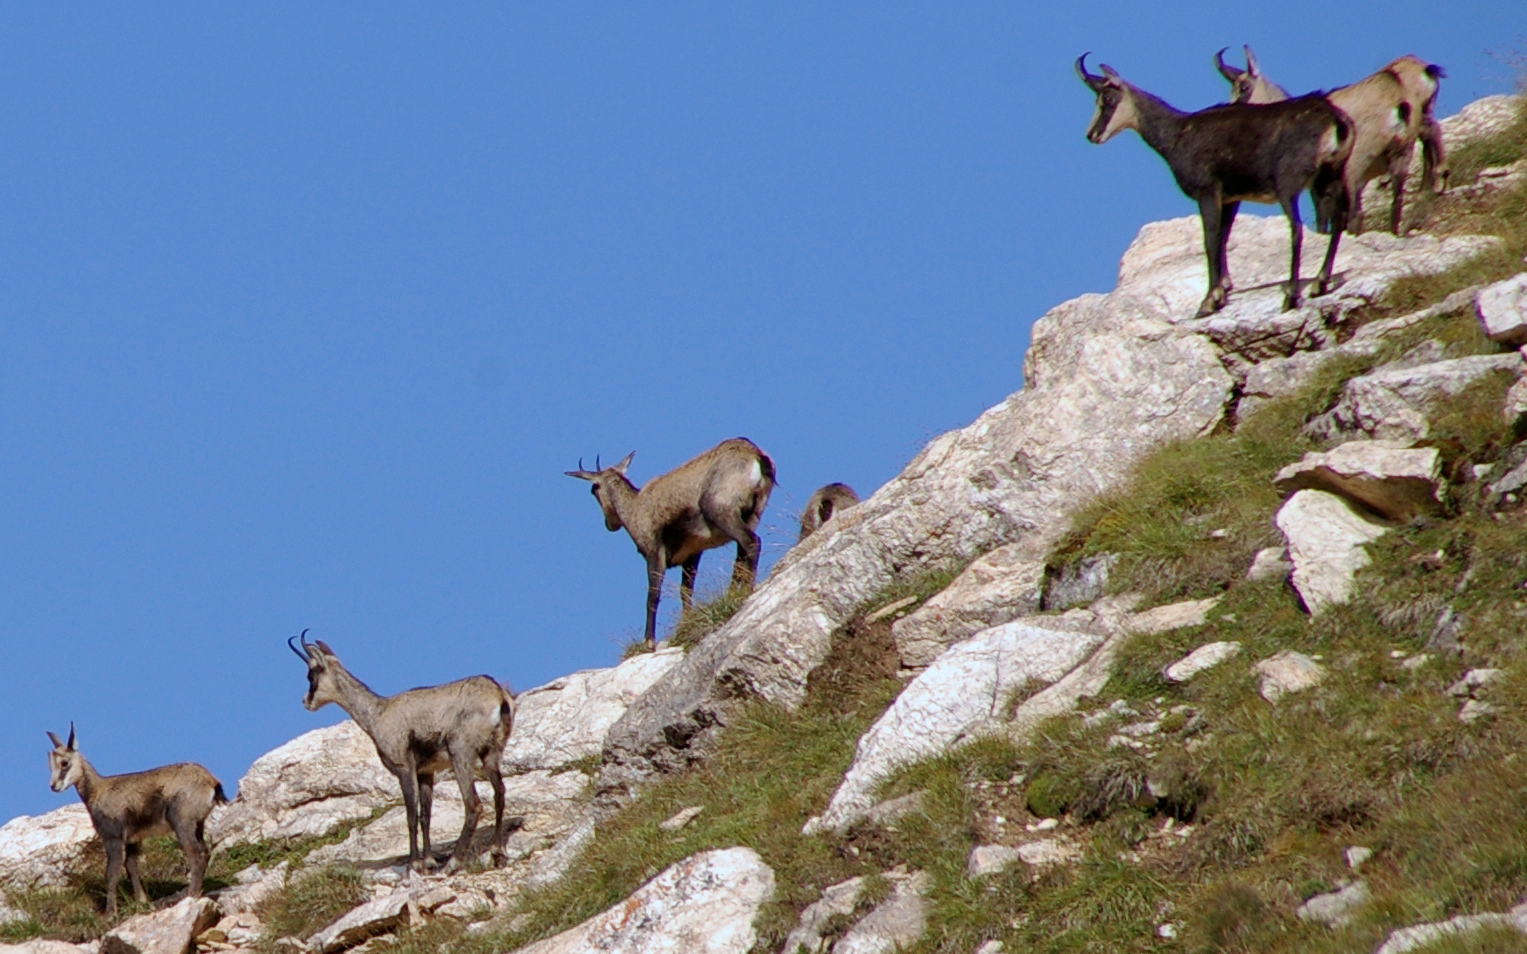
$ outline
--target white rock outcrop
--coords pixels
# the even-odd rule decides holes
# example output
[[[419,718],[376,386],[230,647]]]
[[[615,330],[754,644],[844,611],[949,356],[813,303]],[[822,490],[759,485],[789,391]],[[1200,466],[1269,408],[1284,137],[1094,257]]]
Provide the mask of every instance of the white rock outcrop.
[[[1181,659],[1164,668],[1163,675],[1169,682],[1184,682],[1201,672],[1220,664],[1236,655],[1241,650],[1241,644],[1236,641],[1216,641],[1199,647]]]
[[[35,938],[18,944],[0,944],[0,954],[88,954],[97,954],[98,948],[80,946],[61,941],[39,938]]]
[[[1285,494],[1308,488],[1335,493],[1357,502],[1389,519],[1405,519],[1423,512],[1433,512],[1439,508],[1438,490],[1441,479],[1441,454],[1435,447],[1413,447],[1409,442],[1377,440],[1348,441],[1327,452],[1306,454],[1303,459],[1282,469],[1275,477],[1275,486]]]
[[[1474,305],[1486,335],[1492,340],[1516,347],[1527,344],[1527,271],[1514,277],[1482,288],[1475,294]]]
[[[1025,620],[994,627],[950,648],[910,682],[894,702],[859,741],[852,764],[822,815],[807,822],[805,834],[844,828],[863,817],[875,803],[875,789],[897,769],[938,754],[982,730],[1007,720],[1013,694],[1022,689],[1048,685],[1062,678],[1104,640],[1098,634],[1042,628]]]
[[[1314,436],[1330,439],[1365,437],[1415,442],[1430,436],[1430,418],[1445,407],[1445,403],[1498,374],[1518,378],[1527,370],[1521,355],[1512,353],[1496,355],[1477,355],[1412,366],[1378,368],[1372,373],[1348,379],[1334,408],[1311,421],[1306,430]]]
[[[1371,893],[1365,881],[1356,881],[1336,891],[1312,896],[1297,908],[1295,914],[1301,920],[1323,923],[1331,927],[1341,927],[1351,922],[1355,911],[1370,900]]]
[[[697,854],[668,868],[616,906],[563,933],[519,949],[517,954],[567,954],[595,950],[608,954],[656,954],[681,951],[690,954],[746,954],[757,939],[753,923],[760,906],[774,895],[774,873],[751,848],[733,848]]]
[[[1365,546],[1386,532],[1386,528],[1359,516],[1343,498],[1320,490],[1299,490],[1278,511],[1275,521],[1287,541],[1293,566],[1292,581],[1306,608],[1314,616],[1330,606],[1344,604],[1350,597],[1356,572],[1371,562]]]
[[[832,954],[888,954],[911,949],[922,937],[926,930],[927,915],[931,905],[925,896],[932,886],[932,877],[925,872],[904,873],[887,871],[886,876],[892,885],[892,893],[849,929],[832,948]]]
[[[1256,553],[1246,575],[1248,580],[1255,582],[1278,581],[1287,580],[1294,566],[1287,559],[1287,547],[1268,547],[1260,550]]]
[[[820,899],[803,909],[797,926],[788,934],[779,954],[797,954],[802,949],[808,954],[820,954],[826,946],[826,937],[836,922],[851,916],[864,892],[865,878],[861,876],[824,888]]]
[[[218,919],[216,902],[208,898],[187,898],[168,908],[128,918],[115,927],[101,939],[100,954],[183,954],[192,949],[195,938],[203,931],[213,926]]]
[[[1508,913],[1486,913],[1456,916],[1445,921],[1420,924],[1392,931],[1374,954],[1404,954],[1451,936],[1468,934],[1478,930],[1495,927],[1514,930],[1527,935],[1527,903],[1514,908]]]
[[[18,816],[0,827],[0,885],[24,888],[64,886],[69,873],[77,867],[88,846],[97,836],[84,804],[71,804],[39,816]]]
[[[1260,676],[1259,694],[1270,703],[1277,703],[1284,695],[1303,691],[1319,685],[1325,678],[1325,669],[1312,657],[1293,651],[1283,651],[1252,666],[1252,674]]]
[[[892,632],[904,667],[924,668],[950,645],[982,630],[1038,611],[1045,581],[1046,566],[1043,554],[1023,543],[998,548],[972,562],[949,586],[928,600],[915,611],[892,625]]]
[[[309,949],[320,954],[333,954],[359,944],[372,937],[392,932],[422,914],[427,913],[454,899],[456,893],[446,886],[437,884],[398,888],[387,894],[355,907],[308,939]]]

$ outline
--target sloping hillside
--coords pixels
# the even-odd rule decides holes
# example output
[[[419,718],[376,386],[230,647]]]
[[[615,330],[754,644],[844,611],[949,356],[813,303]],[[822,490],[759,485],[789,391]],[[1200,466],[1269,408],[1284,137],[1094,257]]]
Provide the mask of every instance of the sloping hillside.
[[[1204,282],[1196,219],[1147,224],[1124,257],[1116,290],[1060,304],[1036,324],[1022,391],[925,449],[900,476],[797,547],[749,600],[695,618],[678,645],[526,692],[511,750],[509,866],[411,876],[395,786],[353,724],[308,734],[259,760],[212,824],[214,906],[174,901],[184,870],[172,841],[150,845],[144,867],[154,904],[115,929],[100,916],[103,859],[77,807],[0,828],[1,939],[58,938],[60,950],[136,950],[146,919],[183,920],[178,937],[206,950],[580,951],[1284,951],[1527,950],[1527,793],[1527,656],[1527,363],[1527,118],[1518,99],[1485,99],[1444,124],[1453,154],[1453,192],[1411,204],[1427,213],[1425,229],[1404,238],[1372,233],[1342,243],[1342,287],[1294,312],[1278,312],[1287,238],[1282,220],[1242,217],[1229,256],[1238,291],[1224,313],[1193,319]],[[434,822],[442,851],[461,825],[460,800],[441,784]]]

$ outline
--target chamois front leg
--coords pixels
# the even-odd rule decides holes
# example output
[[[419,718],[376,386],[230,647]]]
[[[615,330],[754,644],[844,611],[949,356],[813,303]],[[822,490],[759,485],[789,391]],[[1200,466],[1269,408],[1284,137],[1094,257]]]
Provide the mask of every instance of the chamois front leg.
[[[125,848],[123,840],[103,838],[107,857],[106,884],[106,915],[109,920],[115,920],[118,915],[117,891],[122,874]]]
[[[1290,251],[1291,255],[1290,276],[1288,283],[1285,287],[1285,295],[1283,305],[1283,311],[1292,310],[1299,307],[1301,299],[1300,290],[1300,276],[1302,241],[1302,222],[1297,208],[1297,195],[1292,199],[1280,199],[1280,203],[1290,224]]]
[[[434,775],[429,772],[420,772],[415,775],[419,791],[421,855],[427,865],[432,865],[434,860],[431,845],[431,828],[432,806]]]
[[[1205,317],[1223,308],[1228,296],[1222,284],[1224,277],[1221,272],[1221,260],[1218,253],[1220,248],[1222,207],[1216,190],[1216,195],[1204,197],[1199,200],[1205,254],[1208,272],[1208,291],[1197,312],[1195,317]]]
[[[402,790],[409,836],[409,864],[417,870],[423,871],[424,867],[419,850],[418,829],[418,800],[417,777],[411,757],[406,765],[396,773]]]
[[[667,566],[666,553],[659,549],[647,560],[648,586],[646,609],[645,641],[649,649],[656,650],[656,620],[664,574]]]

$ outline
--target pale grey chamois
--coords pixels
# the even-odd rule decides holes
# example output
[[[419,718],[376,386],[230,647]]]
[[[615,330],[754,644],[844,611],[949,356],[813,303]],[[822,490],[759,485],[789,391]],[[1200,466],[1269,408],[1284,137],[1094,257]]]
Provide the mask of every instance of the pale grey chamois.
[[[189,873],[187,894],[199,898],[211,852],[204,840],[204,824],[214,805],[228,802],[219,781],[203,766],[193,763],[178,763],[141,772],[102,777],[77,749],[75,730],[72,722],[67,742],[62,742],[50,731],[46,734],[55,747],[49,756],[52,791],[59,792],[75,787],[106,850],[107,864],[105,885],[107,917],[114,919],[118,913],[117,893],[124,862],[136,900],[142,904],[148,901],[139,873],[140,844],[146,838],[174,832],[188,861]]]
[[[648,565],[645,641],[650,648],[656,646],[656,616],[665,570],[675,566],[682,567],[680,598],[685,611],[690,609],[695,578],[703,551],[733,542],[738,546],[730,585],[752,589],[762,546],[756,530],[775,483],[774,462],[750,440],[729,439],[638,489],[625,475],[635,451],[609,468],[582,469],[564,473],[592,484],[591,491],[603,511],[607,529],[612,532],[625,528]]]
[[[1329,289],[1332,268],[1349,205],[1342,175],[1353,145],[1352,122],[1321,95],[1310,95],[1263,106],[1228,104],[1190,113],[1177,110],[1155,96],[1128,83],[1104,63],[1101,76],[1087,73],[1082,55],[1076,62],[1077,74],[1096,95],[1096,108],[1086,138],[1099,145],[1126,129],[1132,129],[1167,162],[1181,190],[1199,204],[1208,269],[1208,291],[1196,315],[1203,317],[1223,308],[1232,288],[1225,255],[1231,228],[1242,201],[1279,203],[1290,224],[1291,266],[1283,304],[1285,311],[1299,306],[1302,229],[1297,201],[1301,191],[1310,190],[1318,223],[1332,232],[1323,265],[1313,284],[1316,295]]]
[[[803,540],[825,524],[834,514],[858,504],[860,499],[854,490],[845,483],[836,482],[825,485],[814,492],[802,512],[800,522],[800,530],[798,541]]]
[[[458,870],[467,862],[482,808],[474,784],[479,772],[490,782],[494,795],[495,822],[491,851],[495,865],[504,861],[503,821],[505,792],[501,771],[502,754],[513,727],[515,704],[511,693],[490,676],[477,675],[439,686],[412,689],[389,697],[377,694],[346,669],[329,646],[321,640],[308,644],[305,631],[287,643],[308,666],[309,689],[302,703],[310,712],[332,702],[344,709],[372,739],[382,764],[400,780],[409,832],[409,864],[421,869],[431,863],[430,822],[435,773],[450,768],[454,774],[463,800],[465,820],[447,869]]]
[[[1359,82],[1327,92],[1326,97],[1352,120],[1355,128],[1353,151],[1346,165],[1345,179],[1350,199],[1348,230],[1355,235],[1363,231],[1362,191],[1368,182],[1387,173],[1394,193],[1390,213],[1390,231],[1399,236],[1403,213],[1405,185],[1416,141],[1423,145],[1422,189],[1434,192],[1440,177],[1445,190],[1447,173],[1441,127],[1435,117],[1435,103],[1444,69],[1406,54]],[[1224,63],[1223,49],[1214,57],[1220,73],[1232,84],[1232,103],[1267,104],[1289,100],[1289,93],[1264,75],[1250,48],[1246,47],[1247,69],[1241,70]]]

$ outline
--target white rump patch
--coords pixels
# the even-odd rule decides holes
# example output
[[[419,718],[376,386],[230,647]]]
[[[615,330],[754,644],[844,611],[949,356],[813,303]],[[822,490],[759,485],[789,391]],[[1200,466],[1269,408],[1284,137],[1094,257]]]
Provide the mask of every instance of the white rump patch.
[[[751,478],[752,482],[755,486],[761,486],[763,482],[763,477],[760,460],[755,459],[752,464],[752,474]]]

